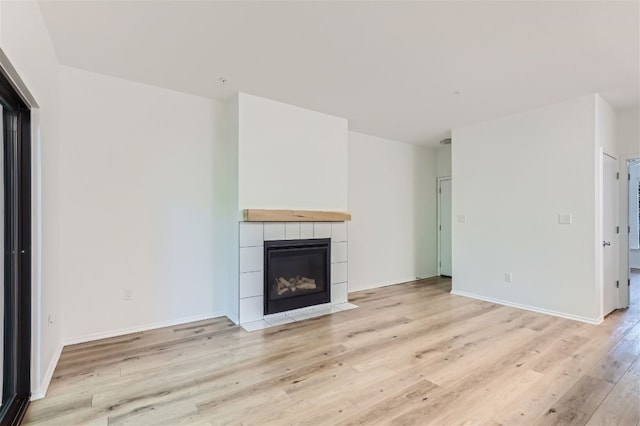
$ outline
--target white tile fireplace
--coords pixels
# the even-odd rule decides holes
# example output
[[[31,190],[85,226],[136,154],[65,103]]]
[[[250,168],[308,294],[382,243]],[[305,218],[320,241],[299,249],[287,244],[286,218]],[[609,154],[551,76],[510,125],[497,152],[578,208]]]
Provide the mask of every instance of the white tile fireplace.
[[[346,222],[239,222],[239,324],[246,324],[264,319],[264,242],[279,240],[300,240],[326,238],[331,238],[331,305],[339,305],[347,302],[348,284],[348,227]]]

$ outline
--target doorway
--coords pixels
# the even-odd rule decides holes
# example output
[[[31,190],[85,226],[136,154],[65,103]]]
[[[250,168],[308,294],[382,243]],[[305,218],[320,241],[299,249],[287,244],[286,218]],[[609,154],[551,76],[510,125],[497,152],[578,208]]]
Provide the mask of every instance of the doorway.
[[[451,218],[452,182],[451,177],[437,178],[438,194],[438,229],[438,274],[441,276],[452,277],[452,254],[451,231]]]

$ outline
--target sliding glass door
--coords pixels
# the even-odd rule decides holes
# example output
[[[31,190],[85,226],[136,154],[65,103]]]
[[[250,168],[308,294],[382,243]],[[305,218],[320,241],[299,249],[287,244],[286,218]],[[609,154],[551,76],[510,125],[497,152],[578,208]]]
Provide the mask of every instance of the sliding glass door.
[[[0,240],[5,254],[0,257],[0,268],[2,287],[0,294],[0,318],[2,322],[0,329],[0,376],[2,383],[0,390],[0,424],[5,425],[18,424],[25,412],[29,401],[30,391],[30,316],[31,294],[30,288],[31,254],[31,227],[30,112],[4,75],[0,73],[0,118],[2,145],[0,152]]]
[[[4,224],[5,220],[4,195],[4,189],[5,185],[4,178],[4,148],[0,152],[0,224]],[[0,327],[0,342],[2,345],[0,348],[0,364],[3,368],[0,371],[0,379],[4,378],[4,327]],[[0,291],[0,324],[5,324],[4,291]],[[4,130],[3,107],[0,103],[0,134],[4,136]],[[0,226],[0,243],[3,248],[5,246],[4,226]],[[0,277],[4,277],[4,256],[0,256]],[[3,387],[0,387],[0,411],[4,404],[3,391]]]

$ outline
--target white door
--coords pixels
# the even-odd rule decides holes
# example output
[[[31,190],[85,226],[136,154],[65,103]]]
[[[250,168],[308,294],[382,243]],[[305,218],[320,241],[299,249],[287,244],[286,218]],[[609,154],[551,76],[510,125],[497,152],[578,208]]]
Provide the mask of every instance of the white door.
[[[451,235],[451,178],[439,179],[438,198],[438,219],[439,245],[438,249],[439,255],[439,275],[452,276],[452,258]]]
[[[618,198],[618,183],[617,179],[618,163],[616,159],[612,158],[605,154],[603,158],[603,240],[602,244],[603,254],[603,315],[607,315],[617,308],[618,298]]]

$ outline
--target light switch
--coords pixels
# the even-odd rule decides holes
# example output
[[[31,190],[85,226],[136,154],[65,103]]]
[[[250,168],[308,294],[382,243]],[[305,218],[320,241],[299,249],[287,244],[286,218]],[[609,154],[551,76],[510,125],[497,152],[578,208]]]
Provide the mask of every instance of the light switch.
[[[558,217],[558,223],[561,224],[571,224],[572,222],[572,215],[568,213],[563,213],[565,214],[559,214]]]

